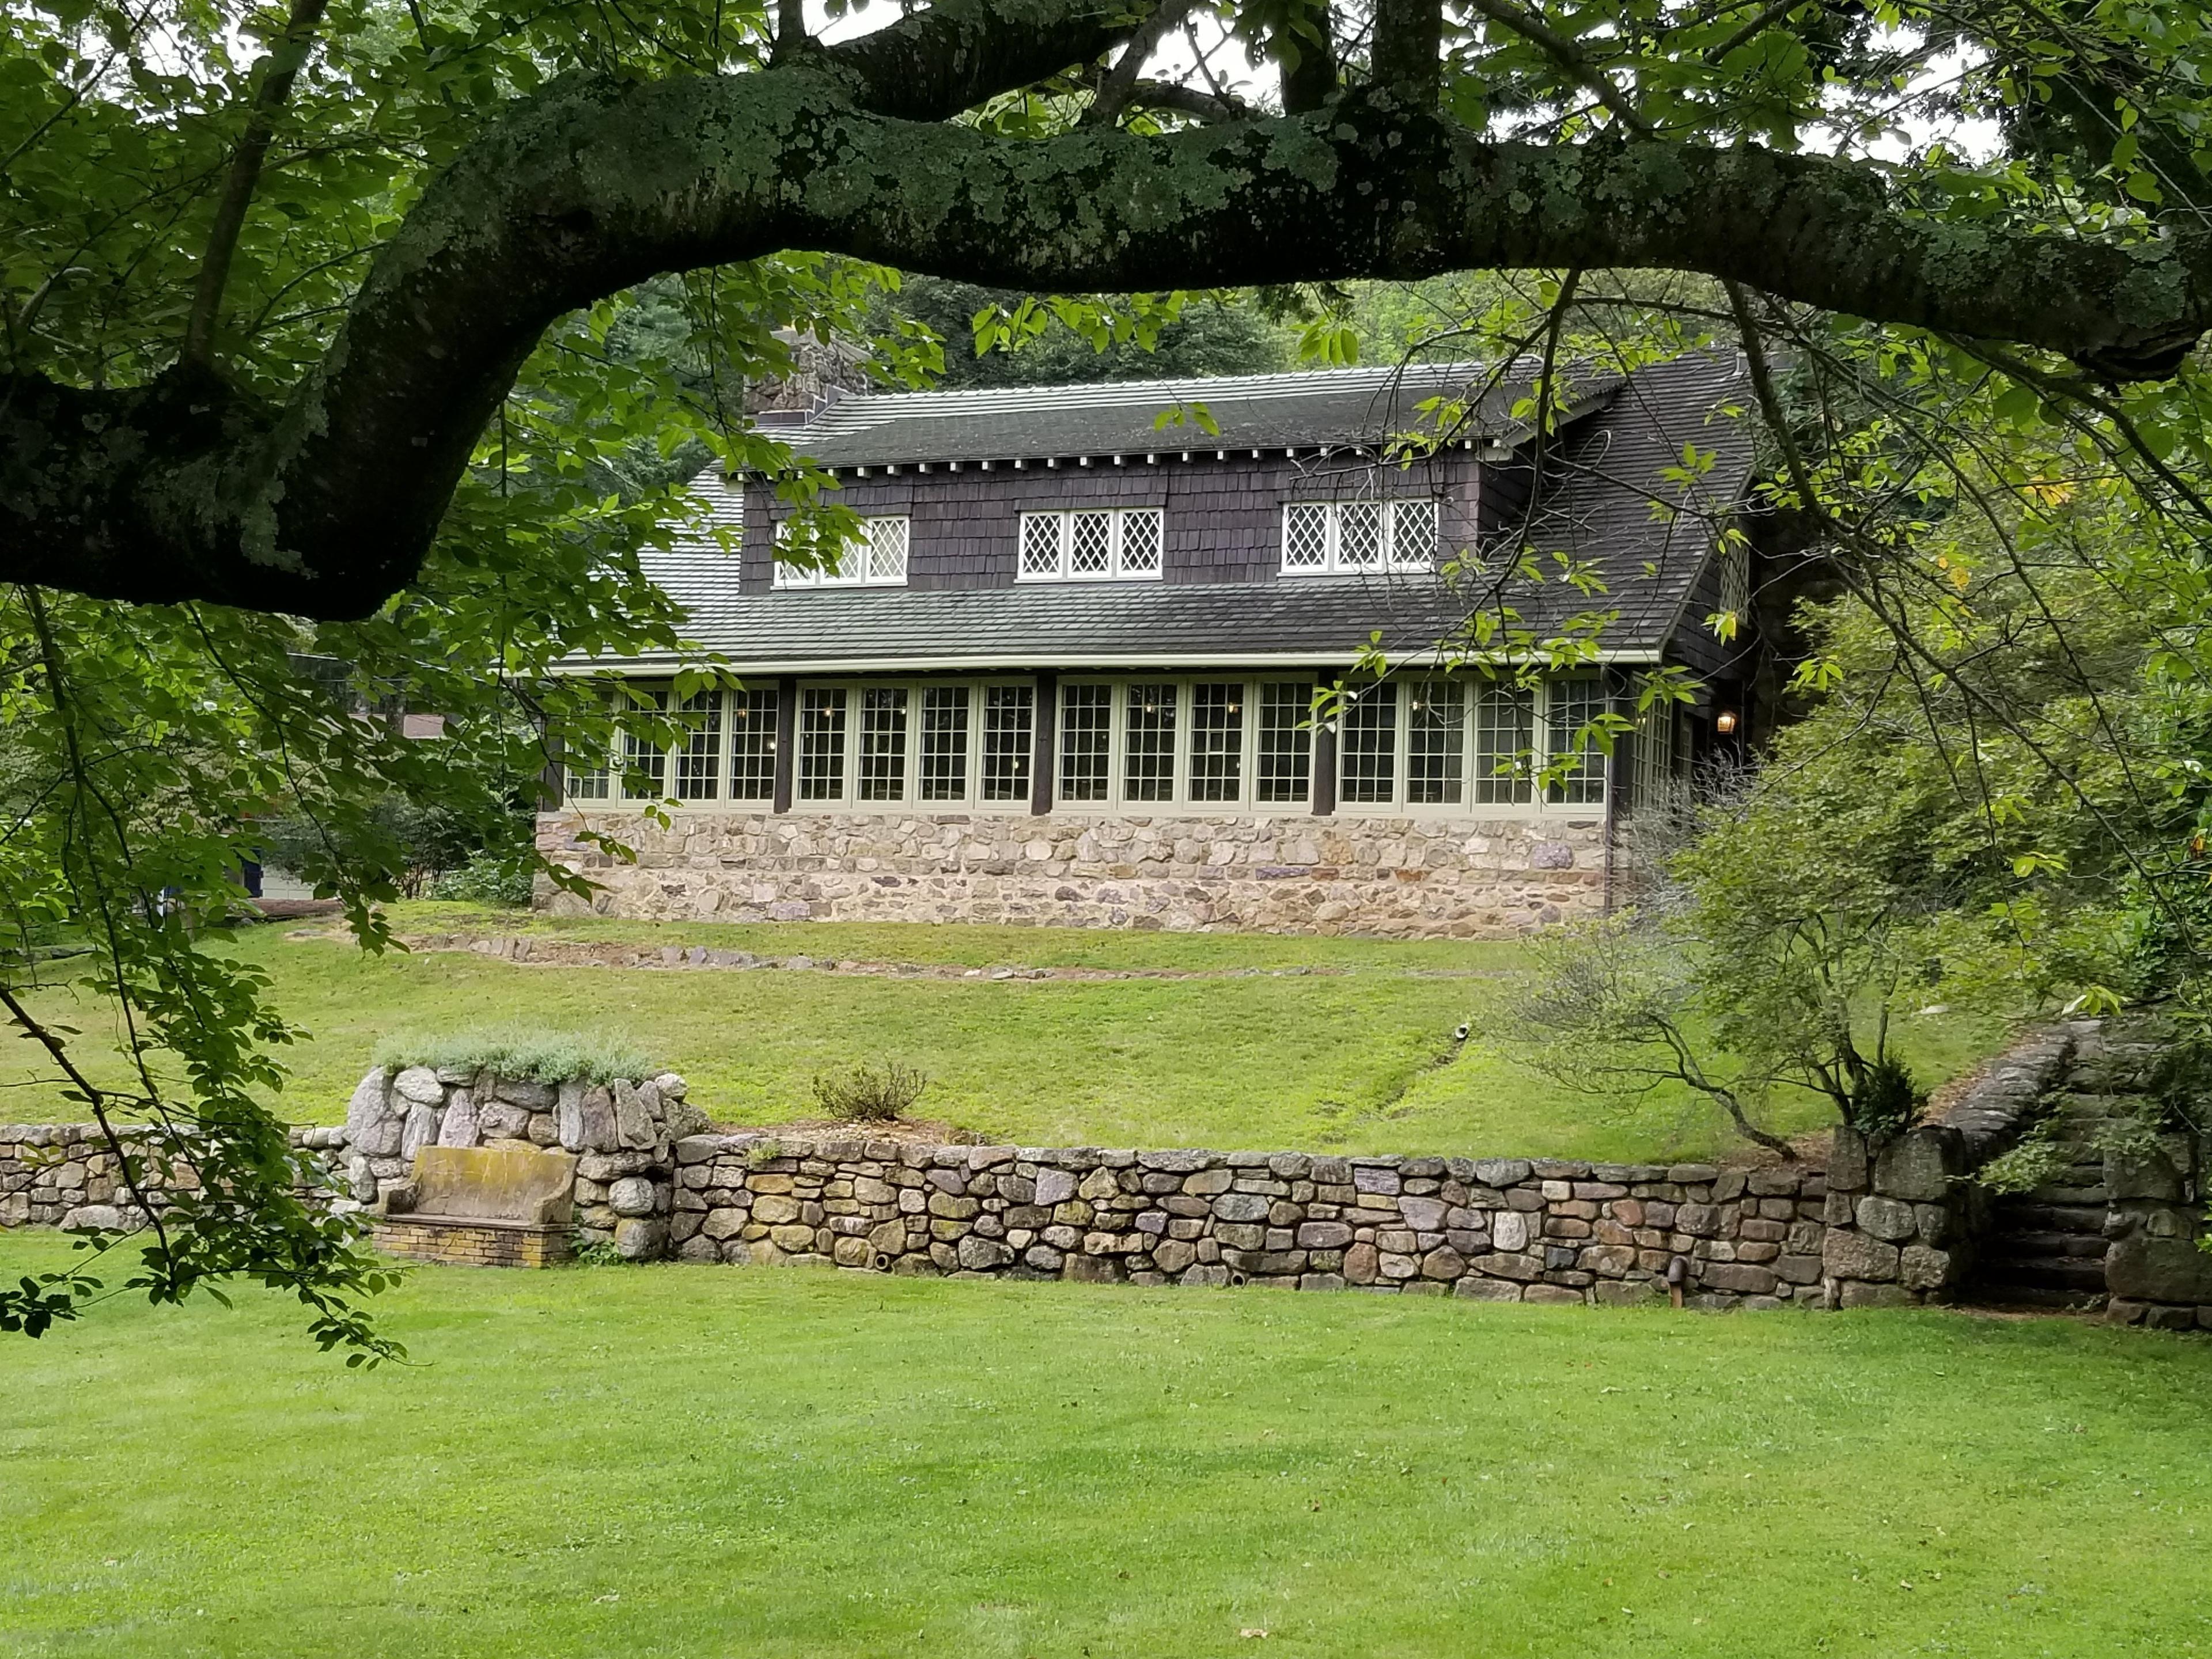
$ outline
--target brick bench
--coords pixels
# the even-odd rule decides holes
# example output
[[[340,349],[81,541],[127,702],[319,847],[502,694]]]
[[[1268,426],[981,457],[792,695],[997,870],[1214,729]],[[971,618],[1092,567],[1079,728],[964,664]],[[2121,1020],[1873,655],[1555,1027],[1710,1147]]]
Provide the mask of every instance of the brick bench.
[[[505,1148],[426,1146],[416,1152],[410,1179],[381,1195],[374,1211],[373,1241],[380,1250],[415,1259],[459,1265],[526,1267],[552,1267],[570,1253],[575,1158],[565,1152]]]

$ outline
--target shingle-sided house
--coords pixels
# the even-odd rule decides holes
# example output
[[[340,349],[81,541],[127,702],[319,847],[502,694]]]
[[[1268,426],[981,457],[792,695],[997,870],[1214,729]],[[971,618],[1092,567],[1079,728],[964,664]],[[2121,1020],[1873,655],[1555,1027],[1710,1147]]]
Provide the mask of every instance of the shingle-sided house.
[[[663,830],[624,800],[623,768],[573,760],[539,843],[604,884],[600,909],[642,916],[958,921],[1471,935],[1510,933],[1612,902],[1621,818],[1744,719],[1740,642],[1721,643],[1707,617],[1743,606],[1744,558],[1716,538],[1744,494],[1753,460],[1735,358],[1695,356],[1577,385],[1565,424],[1539,455],[1511,386],[1476,398],[1463,366],[836,398],[781,434],[833,474],[865,531],[830,573],[795,570],[774,557],[787,509],[767,481],[704,476],[696,485],[720,521],[743,525],[740,557],[700,540],[659,558],[653,573],[689,611],[690,636],[742,678],[680,710],[690,733],[672,754],[641,756],[671,818]],[[1479,609],[1540,637],[1592,609],[1610,614],[1594,659],[1529,690],[1460,665],[1437,647]],[[1638,677],[1668,662],[1693,670],[1705,692],[1564,779],[1533,780],[1516,758],[1557,752],[1601,709],[1629,708]],[[1408,465],[1382,452],[1440,398],[1472,405],[1446,441]],[[1547,569],[1571,557],[1603,586],[1497,575],[1524,544]],[[650,687],[680,665],[674,659],[589,664]],[[635,865],[608,861],[577,836],[607,829],[639,850]],[[1314,720],[1315,691],[1346,681],[1356,692],[1333,720]],[[1391,669],[1379,682],[1354,671],[1378,640]]]

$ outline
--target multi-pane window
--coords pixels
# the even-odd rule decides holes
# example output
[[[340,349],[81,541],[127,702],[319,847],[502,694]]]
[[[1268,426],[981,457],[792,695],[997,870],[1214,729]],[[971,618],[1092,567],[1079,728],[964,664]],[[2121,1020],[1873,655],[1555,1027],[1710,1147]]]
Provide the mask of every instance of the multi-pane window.
[[[1413,684],[1408,689],[1407,798],[1409,804],[1435,805],[1460,804],[1462,797],[1466,733],[1466,690],[1460,681],[1437,678]]]
[[[1244,686],[1237,683],[1203,683],[1192,686],[1188,788],[1188,799],[1199,802],[1237,801],[1242,798],[1243,708]]]
[[[857,794],[862,801],[897,801],[904,799],[908,720],[908,690],[902,686],[870,686],[861,691]]]
[[[717,799],[720,793],[722,692],[718,689],[699,690],[678,706],[675,718],[681,738],[672,754],[675,765],[673,795],[680,800]]]
[[[963,685],[925,687],[921,693],[921,720],[918,750],[918,796],[923,802],[957,802],[967,796],[969,689]]]
[[[1164,516],[1160,507],[1134,507],[1024,514],[1021,518],[1017,572],[1021,580],[1149,580],[1161,574]]]
[[[1437,542],[1438,507],[1435,499],[1291,502],[1285,507],[1282,567],[1285,574],[1307,574],[1429,568],[1434,565]]]
[[[1638,811],[1668,807],[1675,776],[1675,738],[1677,712],[1674,701],[1660,697],[1638,717],[1632,761],[1632,807]]]
[[[1358,805],[1390,804],[1395,799],[1397,720],[1397,684],[1388,681],[1358,690],[1345,705],[1340,728],[1340,801]]]
[[[1578,738],[1583,728],[1607,709],[1607,697],[1601,681],[1594,678],[1554,680],[1547,687],[1547,755],[1554,763],[1572,756],[1574,769],[1547,788],[1547,799],[1556,805],[1598,805],[1605,799],[1607,757],[1593,744],[1578,748]]]
[[[1179,688],[1173,684],[1133,684],[1125,688],[1125,726],[1124,799],[1132,802],[1167,802],[1173,799]]]
[[[623,763],[623,793],[629,799],[658,799],[666,793],[667,753],[645,734],[637,730],[624,728],[621,738],[621,756]],[[634,714],[647,715],[660,714],[665,710],[666,695],[665,688],[631,689],[627,691],[627,708]]]
[[[1738,639],[1741,639],[1749,624],[1750,583],[1748,549],[1739,540],[1730,539],[1719,554],[1719,610],[1735,618]]]
[[[1033,688],[1029,685],[988,685],[984,690],[981,766],[981,798],[987,801],[1014,801],[1030,798],[1034,705]]]
[[[860,534],[843,544],[832,566],[824,569],[804,568],[777,561],[773,580],[778,587],[902,586],[906,583],[911,522],[905,515],[884,515],[862,519]],[[782,542],[786,525],[778,525],[778,542]]]
[[[1060,750],[1059,799],[1072,801],[1104,801],[1109,798],[1113,687],[1102,684],[1073,683],[1062,686],[1060,724]]]
[[[1295,804],[1310,799],[1310,745],[1313,688],[1310,682],[1270,681],[1260,685],[1255,775],[1255,796],[1261,804]]]
[[[1478,805],[1527,805],[1532,800],[1531,759],[1534,743],[1534,700],[1531,690],[1517,686],[1490,686],[1482,690],[1476,701],[1474,799]]]
[[[843,688],[810,688],[802,691],[800,699],[798,767],[798,798],[809,801],[837,801],[844,799],[848,694]]]
[[[775,793],[777,744],[778,694],[774,689],[740,689],[730,694],[730,737],[729,798],[736,802],[772,801]]]

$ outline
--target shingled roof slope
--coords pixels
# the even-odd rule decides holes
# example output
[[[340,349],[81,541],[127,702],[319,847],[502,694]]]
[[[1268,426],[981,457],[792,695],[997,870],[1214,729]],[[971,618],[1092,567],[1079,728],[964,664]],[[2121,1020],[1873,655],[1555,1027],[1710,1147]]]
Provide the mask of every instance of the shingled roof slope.
[[[1376,445],[1390,436],[1425,427],[1419,405],[1434,398],[1474,399],[1476,407],[1460,439],[1514,443],[1527,434],[1510,409],[1528,388],[1524,375],[1484,392],[1485,369],[1468,364],[1415,364],[1411,366],[1243,376],[844,397],[787,435],[797,452],[832,467],[1150,453],[1188,448],[1269,448]],[[1595,377],[1577,391],[1578,406],[1592,406],[1619,384],[1618,377]],[[1202,405],[1218,429],[1218,436],[1200,426],[1192,406]],[[1181,422],[1161,427],[1163,411],[1184,410]]]
[[[1560,579],[1489,585],[1419,573],[1277,579],[1255,582],[1078,583],[935,590],[880,588],[738,592],[737,559],[700,536],[648,558],[647,568],[689,611],[690,638],[749,673],[941,669],[1098,668],[1269,662],[1349,663],[1379,634],[1391,653],[1416,653],[1455,629],[1475,605],[1511,609],[1517,625],[1546,635],[1590,610],[1619,612],[1601,639],[1607,655],[1627,660],[1654,660],[1674,635],[1720,523],[1738,508],[1752,475],[1752,434],[1742,411],[1742,368],[1734,356],[1699,355],[1643,368],[1598,411],[1576,424],[1543,467],[1547,482],[1528,533],[1542,564],[1559,555],[1595,573],[1606,591],[1589,595]],[[717,520],[733,509],[736,492],[720,478],[702,477]],[[1686,466],[1686,445],[1711,457],[1710,466]],[[666,666],[665,659],[600,666]]]

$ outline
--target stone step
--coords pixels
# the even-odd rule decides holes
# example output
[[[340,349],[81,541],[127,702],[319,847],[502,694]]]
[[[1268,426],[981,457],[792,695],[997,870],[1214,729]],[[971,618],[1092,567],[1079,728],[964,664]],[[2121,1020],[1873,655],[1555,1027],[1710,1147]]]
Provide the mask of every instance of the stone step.
[[[2106,1251],[2106,1242],[2100,1235],[2070,1231],[2007,1231],[1995,1234],[1987,1242],[1984,1253],[1991,1259],[2014,1260],[2092,1258],[2101,1260]]]
[[[1977,1304],[2001,1308],[2028,1308],[2057,1310],[2076,1310],[2102,1308],[2106,1299],[2101,1291],[2093,1295],[2073,1290],[2022,1285],[2015,1286],[1979,1283],[1973,1287],[1971,1300]]]
[[[1994,1231],[1999,1233],[2052,1231],[2100,1235],[2107,1210],[2102,1202],[2090,1205],[2053,1204],[2024,1200],[2008,1200],[1998,1206],[1993,1218]]]
[[[2037,1186],[2027,1196],[2041,1204],[2071,1206],[2102,1206],[2107,1202],[2108,1195],[2100,1175],[2093,1184],[2074,1185],[2056,1182]]]
[[[2100,1293],[2105,1290],[2105,1270],[2102,1260],[2045,1259],[2029,1261],[1999,1259],[1984,1260],[1978,1275],[1979,1283],[1987,1287],[2037,1287]]]

